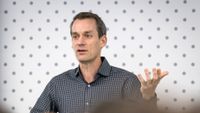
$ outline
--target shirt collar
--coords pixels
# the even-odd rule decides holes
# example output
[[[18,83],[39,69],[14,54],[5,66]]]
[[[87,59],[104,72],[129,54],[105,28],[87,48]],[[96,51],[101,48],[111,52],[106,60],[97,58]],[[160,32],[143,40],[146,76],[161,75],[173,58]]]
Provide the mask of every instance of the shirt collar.
[[[111,71],[111,67],[106,58],[105,57],[101,57],[102,63],[98,70],[97,74],[104,76],[109,76]],[[76,73],[74,73],[76,77],[80,75],[80,66],[79,66],[73,71]]]

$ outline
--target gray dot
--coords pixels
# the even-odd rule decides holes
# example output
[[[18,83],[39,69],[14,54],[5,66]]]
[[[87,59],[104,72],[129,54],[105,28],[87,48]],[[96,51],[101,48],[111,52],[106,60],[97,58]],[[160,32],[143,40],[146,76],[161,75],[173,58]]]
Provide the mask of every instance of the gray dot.
[[[167,1],[164,3],[168,4],[171,2],[169,0],[165,0]]]
[[[187,4],[187,0],[184,0],[183,3],[186,4]]]
[[[109,13],[109,10],[108,9],[104,12]]]
[[[193,102],[196,100],[193,98],[191,98],[190,101]]]
[[[122,12],[125,13],[127,12],[124,8]]]
[[[33,75],[33,71],[32,73],[30,70],[29,75]]]
[[[97,1],[97,4],[100,5],[101,3],[101,1]]]
[[[182,107],[182,110],[185,111],[187,109],[184,107]]]
[[[4,28],[5,33],[7,30],[8,32],[8,28]]]
[[[135,19],[133,18],[132,17],[131,22],[135,22]]]
[[[24,14],[26,12],[23,10],[21,10],[21,14]]]
[[[6,63],[5,63],[3,64],[5,68],[8,64]]]
[[[160,64],[159,61],[158,63],[157,61],[156,66],[158,66],[159,68]]]
[[[175,63],[173,63],[174,67],[176,67],[178,65],[175,61]]]
[[[143,45],[139,45],[139,48],[142,49],[143,47]]]
[[[162,11],[159,9],[157,9],[157,13],[160,13]]]
[[[50,37],[48,36],[47,35],[46,40],[50,40]]]
[[[43,47],[40,45],[38,45],[38,49],[41,49]]]
[[[150,58],[153,56],[149,53],[148,56]]]
[[[142,13],[145,11],[142,9],[141,8],[139,12]]]
[[[29,19],[29,22],[32,23],[33,23],[33,19]]]
[[[7,49],[9,47],[6,45],[4,45],[4,49]]]
[[[23,62],[19,64],[22,66],[20,67],[24,67],[25,64]]]
[[[186,75],[186,72],[184,71],[183,70],[182,75]]]
[[[116,18],[115,17],[114,22],[118,22],[118,19]]]
[[[167,109],[169,109],[166,105],[164,109],[167,111],[169,110]]]
[[[132,59],[133,58],[134,58],[135,55],[133,53],[130,55]]]
[[[150,0],[147,2],[150,4],[152,4],[152,1]]]
[[[46,22],[49,23],[50,23],[50,19],[46,19]]]
[[[16,23],[16,19],[13,19],[12,22],[15,23]]]
[[[16,1],[12,1],[14,2],[11,4],[16,5]]]
[[[195,81],[193,80],[192,79],[191,84],[195,84]]]
[[[182,89],[182,93],[186,93],[186,90],[184,89]]]
[[[182,39],[185,40],[188,38],[185,36],[183,36]]]
[[[166,53],[165,56],[167,59],[169,56],[169,54]]]
[[[84,1],[81,1],[80,4],[83,5],[84,5]]]
[[[177,49],[178,47],[178,45],[174,45],[174,48]]]
[[[66,5],[67,5],[67,1],[64,1],[63,4]]]
[[[184,54],[183,52],[182,57],[185,58],[186,56],[185,52]]]
[[[147,20],[150,22],[152,22],[152,19],[150,18]]]
[[[24,98],[20,98],[20,101],[24,101]]]
[[[57,10],[55,10],[55,14],[58,14],[60,12]]]
[[[178,9],[175,9],[174,12],[177,13],[178,13]]]
[[[7,101],[7,98],[3,98],[3,101]]]
[[[10,108],[13,110],[15,110],[15,107],[13,106]]]
[[[177,81],[175,80],[172,82],[175,84],[177,84]]]
[[[195,63],[193,61],[191,64],[192,67],[195,67]]]
[[[33,40],[34,39],[31,35],[29,38],[29,40]]]
[[[29,89],[28,92],[31,93],[32,93],[32,89]]]
[[[63,54],[63,57],[66,58],[68,56],[65,54]]]
[[[183,18],[183,22],[186,22],[187,20],[187,18]]]
[[[57,61],[55,64],[54,62],[54,66],[57,67],[58,65]]]
[[[50,5],[50,1],[47,1],[46,4],[49,5]]]
[[[196,11],[196,9],[192,9],[192,13],[195,13]]]
[[[117,54],[114,54],[113,57],[116,58],[117,56]]]
[[[32,58],[33,56],[33,54],[29,54],[29,57]]]
[[[133,36],[131,36],[131,40],[134,40],[136,38]]]
[[[38,14],[41,14],[43,12],[40,10],[38,10]]]
[[[166,18],[165,21],[168,22],[170,21],[169,18]]]
[[[58,28],[53,29],[57,32],[58,30],[59,32],[59,28]]]
[[[169,92],[168,89],[165,89],[165,93],[168,93]]]
[[[25,82],[22,80],[19,82],[22,84]]]
[[[195,31],[195,27],[192,27],[192,31]]]
[[[178,31],[178,27],[174,27],[174,31]]]
[[[7,14],[9,12],[6,10],[4,10],[4,13]]]
[[[39,80],[38,79],[37,84],[40,84],[42,82]]]
[[[63,18],[63,22],[66,23],[67,21],[66,17],[64,20]]]
[[[42,64],[41,63],[37,63],[37,65],[39,68]]]
[[[49,75],[51,73],[47,71],[46,74],[47,75]]]
[[[126,66],[126,62],[125,64],[123,61],[122,66]]]
[[[124,27],[123,26],[122,31],[126,31],[126,27]]]
[[[175,102],[178,100],[175,98],[172,100]]]
[[[7,80],[5,80],[4,79],[3,84],[7,84]]]
[[[54,47],[55,49],[59,49],[57,48],[60,46],[56,45]]]
[[[73,68],[75,65],[74,61],[71,65]]]
[[[159,27],[157,27],[156,30],[159,31],[162,29]]]
[[[143,27],[140,27],[139,30],[142,31],[143,31]]]
[[[64,35],[63,40],[67,40],[67,37],[65,36]]]
[[[38,28],[38,31],[41,32],[42,30],[42,28]]]
[[[14,40],[16,40],[16,37],[14,36],[11,38]]]
[[[72,10],[72,13],[75,14],[77,12],[74,10]]]
[[[109,47],[109,45],[106,45],[106,49],[110,48]]]
[[[33,5],[33,1],[30,1],[29,4],[32,5]]]
[[[16,72],[14,71],[13,70],[12,75],[16,75]]]
[[[150,36],[148,36],[148,40],[151,40],[153,38]]]
[[[17,91],[14,89],[12,89],[12,93],[15,93]]]
[[[118,3],[118,1],[114,1],[114,4],[117,5]]]
[[[46,57],[49,58],[51,56],[48,54],[46,54]]]
[[[126,47],[126,45],[122,45],[122,48],[125,49]]]
[[[142,67],[143,65],[142,61],[141,63],[140,61],[139,66]]]
[[[131,3],[133,5],[136,3],[134,2],[136,1],[132,0]]]

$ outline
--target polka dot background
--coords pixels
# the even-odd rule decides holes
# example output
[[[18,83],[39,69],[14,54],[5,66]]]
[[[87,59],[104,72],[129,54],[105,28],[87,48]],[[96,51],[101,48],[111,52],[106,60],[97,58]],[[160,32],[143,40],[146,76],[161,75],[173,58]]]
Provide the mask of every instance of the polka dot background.
[[[75,68],[78,64],[71,47],[71,39],[69,31],[69,25],[74,15],[81,11],[90,11],[99,14],[107,25],[108,33],[108,44],[103,50],[103,54],[109,60],[110,64],[126,69],[136,74],[143,73],[144,68],[151,68],[155,67],[169,71],[169,76],[165,77],[160,83],[157,89],[158,101],[158,105],[161,109],[172,110],[186,111],[196,104],[200,101],[200,79],[199,75],[200,71],[200,7],[199,8],[200,1],[196,0],[62,0],[0,0],[0,101],[2,105],[14,113],[28,113],[33,106],[46,85],[51,78],[71,68]]]

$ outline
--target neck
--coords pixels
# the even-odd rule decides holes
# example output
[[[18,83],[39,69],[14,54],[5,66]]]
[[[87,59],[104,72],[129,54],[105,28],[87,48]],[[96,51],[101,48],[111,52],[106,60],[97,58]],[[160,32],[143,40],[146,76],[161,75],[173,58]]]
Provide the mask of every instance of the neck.
[[[84,63],[80,63],[80,69],[82,73],[84,80],[88,83],[90,83],[94,81],[96,74],[102,62],[101,63],[101,58],[99,57],[94,60],[95,61]]]

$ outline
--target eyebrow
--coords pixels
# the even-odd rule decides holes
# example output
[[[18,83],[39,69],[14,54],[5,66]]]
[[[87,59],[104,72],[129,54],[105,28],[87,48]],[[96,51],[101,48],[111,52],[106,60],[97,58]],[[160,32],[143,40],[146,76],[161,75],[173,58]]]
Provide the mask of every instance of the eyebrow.
[[[72,35],[78,35],[80,33],[76,32],[72,32]],[[92,33],[94,31],[85,31],[84,34],[87,33]]]

